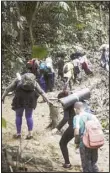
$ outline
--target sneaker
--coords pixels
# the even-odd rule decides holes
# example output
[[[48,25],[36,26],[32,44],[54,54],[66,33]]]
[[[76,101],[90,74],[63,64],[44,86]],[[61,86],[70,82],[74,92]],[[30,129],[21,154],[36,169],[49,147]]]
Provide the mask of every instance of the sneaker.
[[[26,140],[29,140],[33,138],[33,136],[29,135],[27,135],[26,138]]]
[[[21,138],[21,134],[14,134],[13,137],[15,139],[20,139]]]
[[[63,167],[66,168],[70,168],[71,166],[71,164],[63,164]]]

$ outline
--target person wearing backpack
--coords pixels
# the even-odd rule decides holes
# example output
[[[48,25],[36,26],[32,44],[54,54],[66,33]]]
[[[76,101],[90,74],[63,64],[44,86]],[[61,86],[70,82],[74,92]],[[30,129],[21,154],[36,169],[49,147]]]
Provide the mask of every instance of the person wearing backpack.
[[[79,145],[81,161],[82,165],[83,172],[99,172],[99,170],[97,166],[98,154],[98,148],[100,148],[104,143],[104,139],[102,129],[100,124],[96,116],[91,113],[85,111],[84,108],[84,104],[81,102],[76,102],[74,105],[74,110],[76,114],[76,116],[74,116],[73,123],[74,133],[75,139],[75,143],[78,148]]]
[[[47,63],[46,65],[46,62],[41,62],[40,65],[40,77],[39,82],[40,80],[40,85],[45,92],[50,91],[54,90],[53,89],[54,81],[54,71],[51,70],[54,69],[50,67],[52,66],[48,66],[52,64]],[[45,84],[45,89],[44,87]]]
[[[92,75],[93,77],[93,73],[91,69],[90,68],[89,62],[87,58],[86,53],[83,54],[83,55],[79,57],[79,59],[82,70],[84,70],[85,74],[88,75]]]
[[[26,139],[30,139],[34,137],[32,135],[33,125],[33,121],[32,114],[34,109],[36,108],[37,104],[37,100],[40,94],[43,97],[48,104],[51,104],[50,100],[47,97],[44,92],[36,81],[36,77],[34,74],[30,73],[25,73],[24,75],[20,76],[13,81],[5,90],[2,97],[2,102],[4,103],[5,98],[9,92],[14,91],[15,91],[15,95],[12,102],[12,109],[15,111],[16,115],[16,126],[17,134],[13,136],[15,137],[13,138],[21,138],[21,134],[22,118],[24,110],[25,110],[25,115],[27,123],[28,129],[28,134],[26,138]]]
[[[81,67],[80,62],[77,56],[79,55],[78,53],[78,55],[74,53],[70,55],[70,57],[72,61],[74,68],[74,82],[76,82],[77,81],[78,83],[77,79],[81,80],[80,79],[79,75],[81,72]]]

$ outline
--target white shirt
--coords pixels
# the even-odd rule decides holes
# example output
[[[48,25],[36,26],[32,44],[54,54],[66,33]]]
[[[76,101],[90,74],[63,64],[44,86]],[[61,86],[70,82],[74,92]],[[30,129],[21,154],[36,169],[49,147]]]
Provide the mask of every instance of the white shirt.
[[[67,73],[64,73],[64,77],[66,77],[70,79],[72,76],[74,79],[73,68],[74,68],[72,63],[70,62],[68,62],[64,65],[63,70],[64,71],[66,64],[68,66],[68,70]]]
[[[48,63],[52,64],[52,59],[53,58],[49,57],[47,58],[46,58],[45,62]]]
[[[80,66],[80,62],[79,59],[75,59],[74,61],[73,59],[73,64],[74,66],[78,66],[79,67]]]
[[[52,73],[54,73],[53,64],[52,59],[53,58],[50,57],[46,58],[45,63],[46,61],[46,66],[50,68],[51,68]]]

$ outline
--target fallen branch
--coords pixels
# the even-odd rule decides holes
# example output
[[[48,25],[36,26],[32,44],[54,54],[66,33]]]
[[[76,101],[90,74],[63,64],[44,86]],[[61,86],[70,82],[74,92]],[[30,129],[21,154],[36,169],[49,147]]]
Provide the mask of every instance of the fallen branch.
[[[9,167],[11,172],[13,172],[13,170],[11,166],[11,164]]]
[[[29,162],[33,159],[33,157],[28,160],[29,161],[24,162],[24,164],[28,163]]]

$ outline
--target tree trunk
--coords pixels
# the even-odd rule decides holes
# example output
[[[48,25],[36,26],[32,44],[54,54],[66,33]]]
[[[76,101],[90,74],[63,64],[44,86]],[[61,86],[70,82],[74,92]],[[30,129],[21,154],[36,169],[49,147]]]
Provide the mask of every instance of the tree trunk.
[[[33,21],[35,17],[36,11],[39,5],[39,2],[38,4],[37,2],[36,7],[33,13],[32,18],[29,24],[29,29],[31,41],[31,45],[33,46],[35,41],[34,38],[32,28]]]
[[[78,19],[78,12],[76,4],[76,2],[74,2],[75,8],[75,13],[77,21],[78,21],[79,17]]]
[[[99,6],[100,12],[99,11],[100,22],[103,23],[102,20],[102,10],[101,5]],[[101,45],[103,42],[101,35],[101,31],[100,34],[100,39]],[[100,25],[101,27],[101,23]]]
[[[29,26],[30,37],[31,41],[31,44],[33,47],[34,43],[34,39],[32,29],[32,21]]]
[[[50,115],[50,121],[51,121],[49,125],[48,124],[47,128],[51,128],[52,129],[56,127],[58,123],[58,113],[59,115],[58,111],[58,107],[57,107],[53,105],[49,105]]]
[[[20,36],[19,40],[20,44],[20,49],[22,53],[23,45],[23,31],[21,27],[20,28]],[[16,1],[17,12],[19,20],[20,22],[20,16],[21,18],[19,7],[17,2]]]

